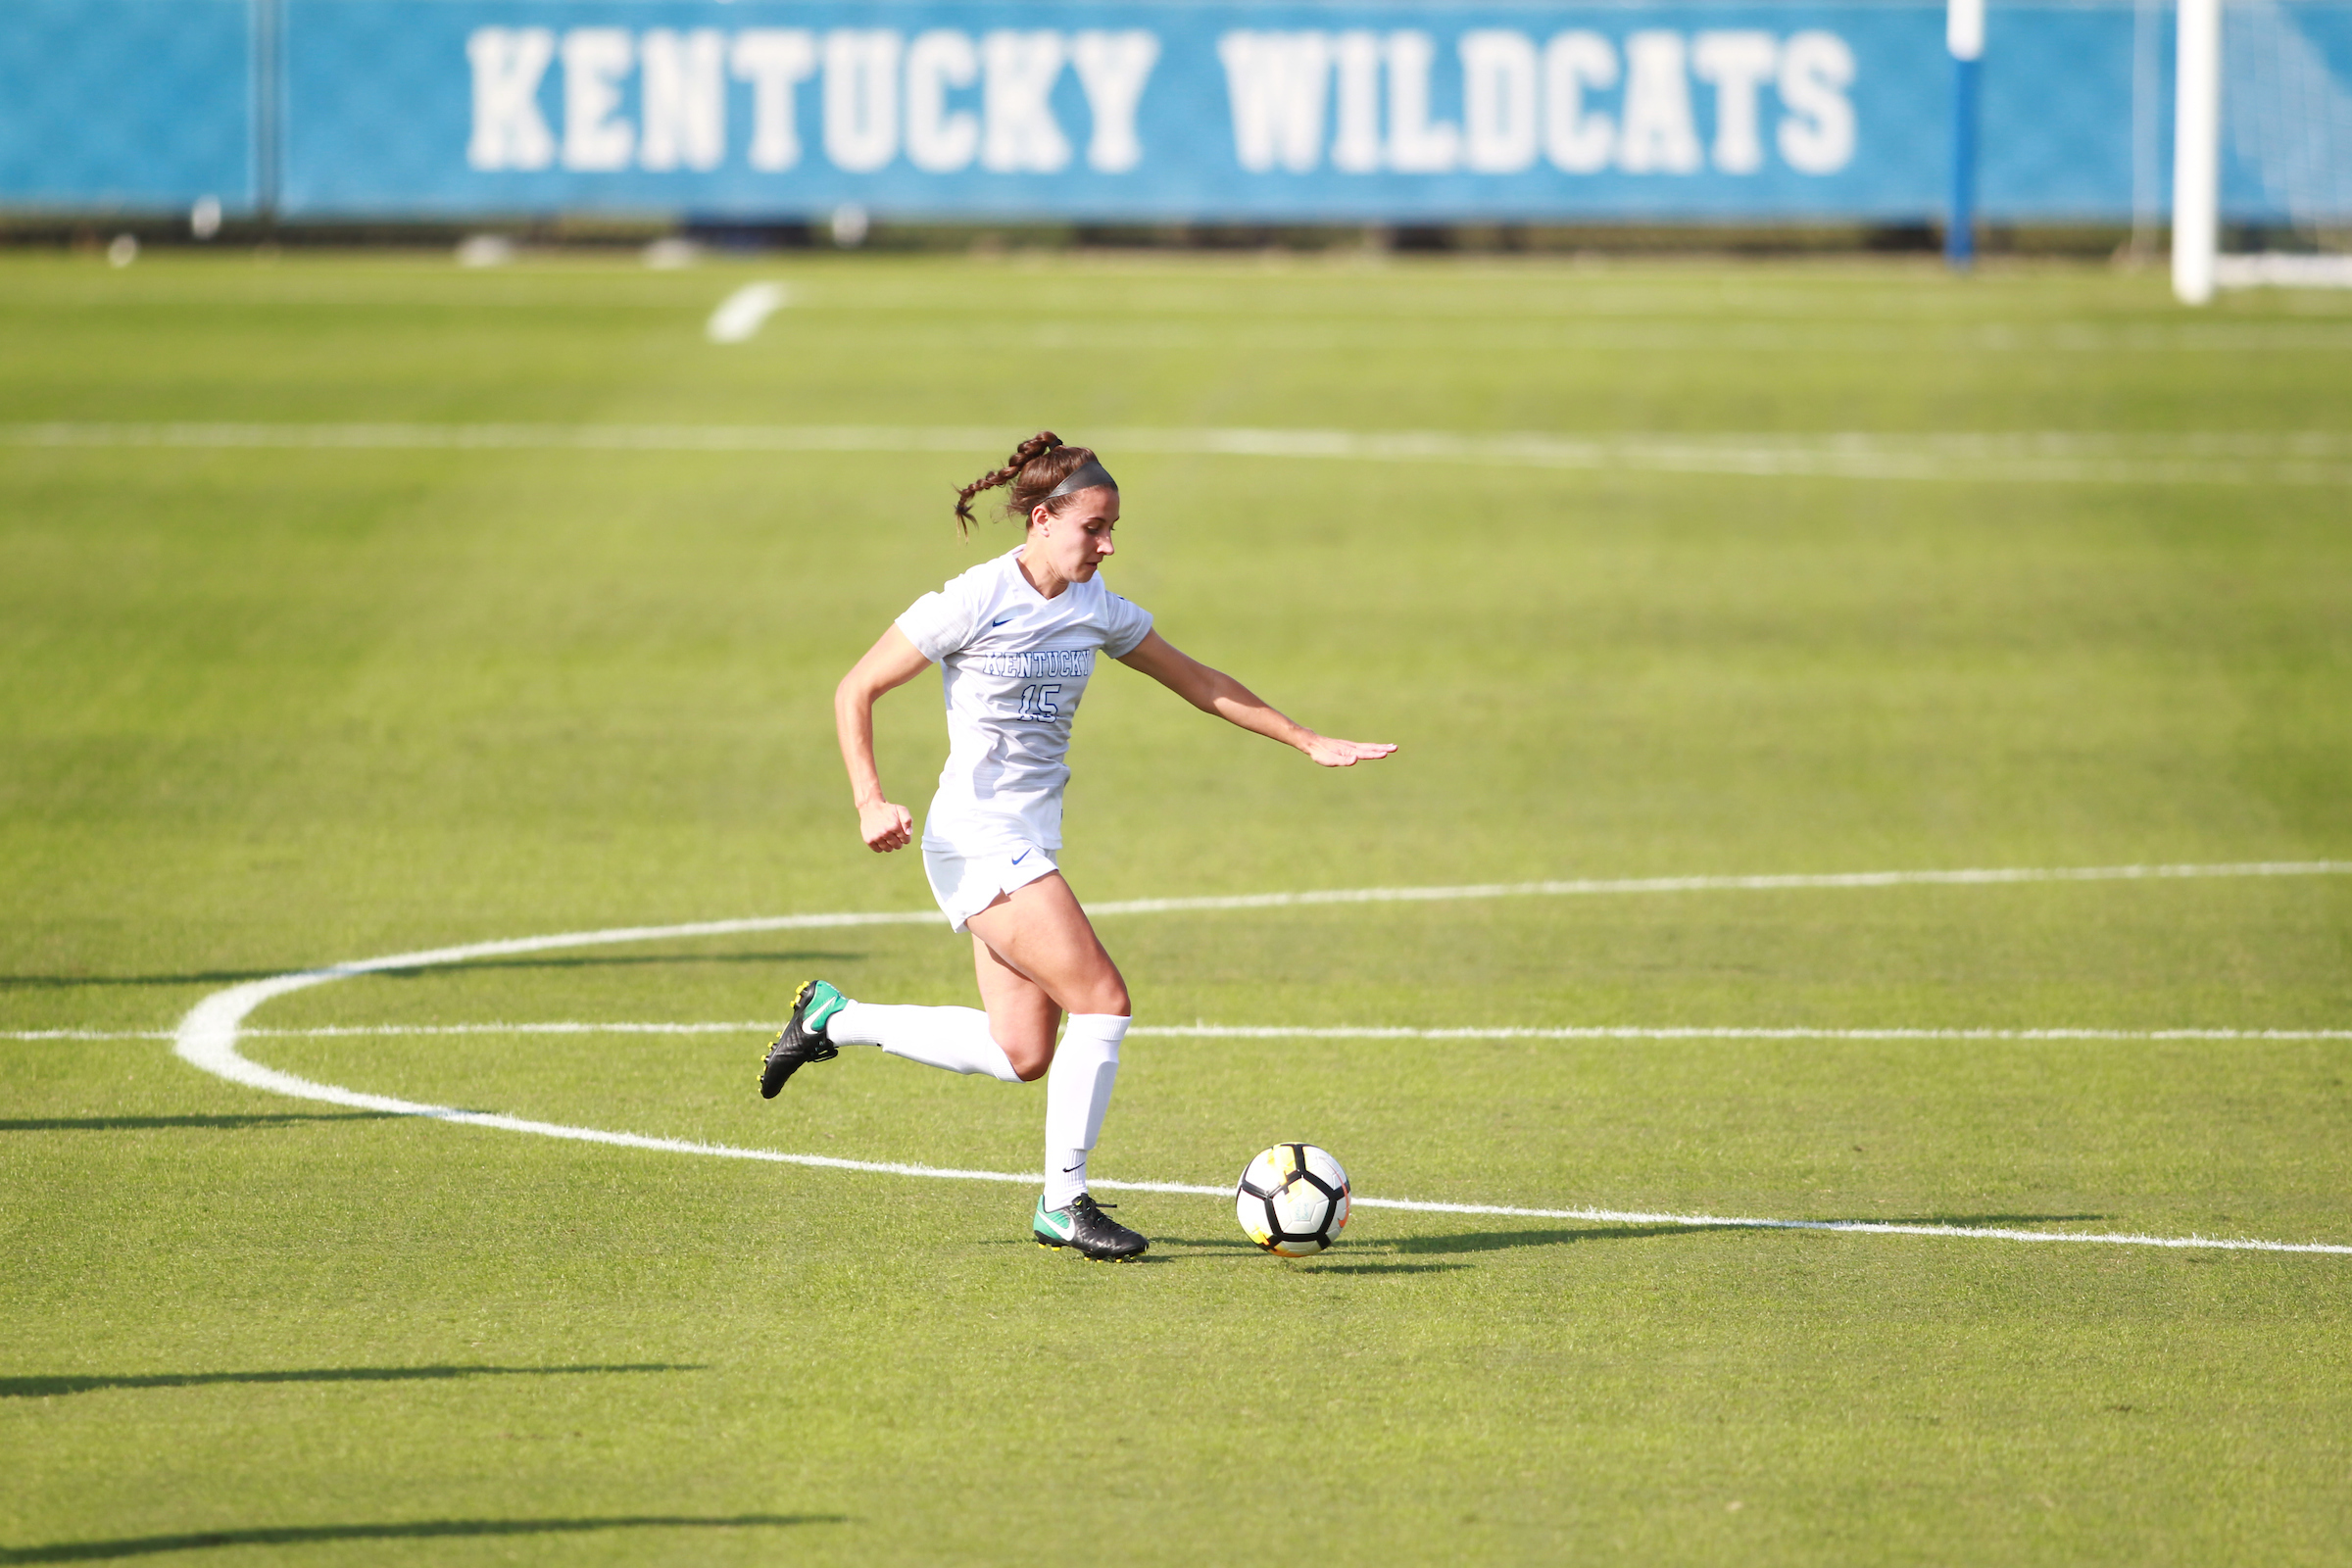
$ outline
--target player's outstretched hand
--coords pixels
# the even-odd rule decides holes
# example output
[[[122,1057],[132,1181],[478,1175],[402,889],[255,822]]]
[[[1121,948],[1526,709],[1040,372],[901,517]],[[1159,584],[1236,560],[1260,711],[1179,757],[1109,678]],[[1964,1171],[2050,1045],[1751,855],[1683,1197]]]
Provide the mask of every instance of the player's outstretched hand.
[[[1392,754],[1398,748],[1392,743],[1365,743],[1315,735],[1302,748],[1305,754],[1318,764],[1329,767],[1348,767],[1359,760],[1380,760]]]
[[[906,847],[911,841],[911,815],[904,807],[884,801],[859,807],[860,834],[870,849],[877,853],[887,853]]]

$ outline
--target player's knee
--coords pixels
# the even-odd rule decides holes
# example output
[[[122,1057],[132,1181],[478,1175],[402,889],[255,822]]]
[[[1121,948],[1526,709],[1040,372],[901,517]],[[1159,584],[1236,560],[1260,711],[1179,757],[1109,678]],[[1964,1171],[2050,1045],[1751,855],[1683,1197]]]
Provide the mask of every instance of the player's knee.
[[[1068,1006],[1069,1012],[1103,1015],[1132,1016],[1131,999],[1121,977],[1113,970],[1108,974],[1081,988]]]
[[[1101,954],[1099,964],[1082,989],[1088,994],[1082,1000],[1084,1004],[1069,1007],[1069,1011],[1131,1017],[1131,999],[1122,974],[1106,954]]]
[[[1051,1037],[1017,1039],[1009,1042],[1000,1041],[1000,1046],[1020,1081],[1025,1083],[1038,1081],[1046,1076],[1051,1067],[1054,1047]]]

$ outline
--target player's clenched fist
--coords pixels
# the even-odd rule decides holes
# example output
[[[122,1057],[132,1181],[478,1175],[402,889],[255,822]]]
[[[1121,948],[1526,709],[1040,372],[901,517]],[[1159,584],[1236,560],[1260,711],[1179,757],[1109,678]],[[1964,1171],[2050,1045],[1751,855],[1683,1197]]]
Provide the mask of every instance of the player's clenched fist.
[[[911,815],[905,808],[885,801],[859,806],[861,837],[875,853],[886,853],[906,847],[911,841]]]

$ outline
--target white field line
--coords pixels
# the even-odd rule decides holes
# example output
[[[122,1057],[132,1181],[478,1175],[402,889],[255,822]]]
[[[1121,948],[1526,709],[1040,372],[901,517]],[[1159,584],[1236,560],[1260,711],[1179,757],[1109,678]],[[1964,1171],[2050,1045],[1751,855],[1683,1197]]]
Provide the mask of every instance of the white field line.
[[[1703,891],[1769,891],[1914,886],[2151,880],[2226,877],[2270,877],[2352,874],[2352,859],[2184,864],[2145,864],[2060,868],[1978,868],[1809,874],[1715,875],[1624,879],[1581,879],[1426,887],[1400,887],[1128,901],[1087,905],[1089,915],[1134,914],[1372,903],[1438,901],[1495,898],[1647,894]]]
[[[72,1028],[7,1031],[0,1034],[0,1039],[24,1042],[57,1041],[102,1041],[168,1040],[176,1038],[173,1031],[118,1031]]]
[[[788,296],[783,284],[770,281],[749,283],[729,294],[714,310],[706,324],[706,335],[710,342],[725,345],[746,342],[755,335],[767,318],[787,303]]]
[[[2352,485],[2352,439],[2333,432],[2171,432],[1690,433],[1364,431],[1234,427],[1101,429],[1091,439],[1108,450],[1178,456],[1465,464],[1523,468],[1890,480]],[[1003,449],[1003,430],[963,426],[468,423],[234,423],[183,421],[15,423],[0,425],[0,443],[33,447],[747,453],[992,453]]]
[[[2238,289],[2268,286],[2314,288],[2352,288],[2352,256],[2328,254],[2258,253],[2217,256],[2214,260],[2214,282],[2221,288]]]
[[[242,983],[206,996],[184,1016],[175,1032],[175,1054],[201,1070],[263,1092],[397,1115],[407,1115],[608,1146],[928,1179],[969,1180],[1027,1185],[1038,1180],[1033,1173],[981,1171],[745,1149],[549,1123],[390,1098],[307,1080],[252,1061],[237,1051],[242,1025],[251,1012],[272,998],[354,976],[554,950],[746,932],[904,922],[907,915],[816,914],[627,927],[483,942],[383,956]],[[2352,1245],[2243,1239],[2034,1231],[1890,1222],[1779,1219],[1590,1208],[1544,1208],[1359,1198],[1361,1206],[1438,1213],[1720,1228],[1827,1231],[1978,1239],[2352,1255]],[[1104,1189],[1225,1198],[1228,1188],[1185,1184],[1103,1180]],[[2352,869],[2348,862],[2276,862],[2279,869],[2264,873],[2242,864],[2227,874],[2314,874],[2318,868]],[[1972,881],[2050,880],[2067,873],[2013,874],[1979,872]],[[1187,901],[1168,901],[1130,909],[1202,906]],[[1936,873],[1883,873],[1897,879],[1936,878]],[[2155,868],[2104,868],[2147,875]],[[2224,874],[2219,867],[2200,867],[2197,874]],[[1828,886],[1882,885],[1838,880]],[[1262,906],[1255,902],[1215,906]]]
[[[2223,1028],[2124,1029],[2088,1028],[1709,1026],[1511,1026],[1437,1028],[1375,1026],[1134,1025],[1128,1036],[1207,1039],[1680,1041],[1697,1040],[1994,1042],[2083,1041],[2110,1042],[2352,1041],[2352,1029]],[[778,1028],[778,1019],[712,1021],[572,1020],[446,1024],[392,1024],[241,1029],[240,1038],[315,1039],[505,1035],[620,1035],[674,1036],[767,1034]],[[49,1030],[0,1031],[0,1039],[29,1042],[56,1040],[114,1041],[176,1039],[174,1031]]]

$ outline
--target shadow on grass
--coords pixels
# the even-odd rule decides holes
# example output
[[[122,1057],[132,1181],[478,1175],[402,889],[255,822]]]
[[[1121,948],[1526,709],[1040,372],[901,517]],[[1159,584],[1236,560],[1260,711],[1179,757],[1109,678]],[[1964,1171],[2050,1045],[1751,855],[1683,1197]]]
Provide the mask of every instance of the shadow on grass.
[[[1343,1239],[1330,1252],[1317,1257],[1335,1259],[1325,1267],[1336,1266],[1336,1254],[1437,1254],[1482,1252],[1515,1248],[1673,1235],[1701,1230],[1744,1229],[1731,1226],[1649,1226],[1628,1225],[1573,1229],[1550,1229],[1466,1233],[1412,1237],[1353,1237]],[[1171,1238],[1162,1239],[1161,1245],[1207,1251],[1264,1252],[1264,1249],[1245,1240]],[[1391,1268],[1465,1267],[1470,1265],[1392,1264]]]
[[[1749,1228],[1718,1225],[1642,1225],[1628,1224],[1570,1229],[1556,1228],[1516,1231],[1480,1232],[1398,1238],[1379,1243],[1399,1253],[1414,1254],[1471,1253],[1523,1248],[1661,1237]]]
[[[1970,1228],[2019,1226],[2106,1219],[2097,1213],[2036,1214],[2010,1213],[1982,1215],[1880,1216],[1813,1220],[1792,1225],[1687,1224],[1609,1224],[1570,1229],[1562,1228],[1482,1232],[1397,1238],[1378,1243],[1399,1253],[1457,1253],[1498,1250],[1514,1248],[1732,1232],[1779,1233],[1822,1226],[1860,1224],[1932,1225]]]
[[[1804,1221],[1791,1225],[1599,1223],[1577,1227],[1470,1232],[1399,1237],[1354,1237],[1338,1245],[1347,1254],[1381,1253],[1410,1255],[1465,1254],[1527,1248],[1741,1232],[1759,1233],[1810,1230],[1817,1226],[1872,1224],[1951,1226],[1961,1228],[2014,1228],[2109,1219],[2102,1213],[1990,1213],[1839,1217]],[[1172,1260],[1189,1252],[1260,1252],[1264,1250],[1244,1239],[1162,1236],[1153,1238],[1155,1248],[1184,1250],[1173,1253],[1152,1252],[1143,1261]],[[1375,1265],[1349,1265],[1352,1272],[1378,1272]],[[1027,1246],[1027,1242],[992,1241],[981,1245]],[[1434,1266],[1396,1264],[1392,1269]]]
[[[716,1517],[647,1515],[511,1520],[426,1520],[398,1523],[332,1525],[214,1531],[0,1548],[0,1565],[102,1561],[214,1547],[248,1545],[296,1545],[318,1543],[445,1539],[563,1534],[630,1529],[726,1529],[772,1528],[847,1522],[849,1516],[833,1514],[748,1514]]]
[[[1276,1259],[1283,1262],[1307,1264],[1318,1270],[1353,1273],[1422,1273],[1467,1268],[1470,1264],[1360,1260],[1354,1254],[1399,1250],[1392,1244],[1375,1243],[1361,1248],[1348,1246],[1305,1258]],[[1250,1242],[1173,1237],[1152,1238],[1153,1250],[1129,1263],[1172,1263],[1183,1259],[1189,1252],[1213,1253],[1242,1252],[1256,1255],[1274,1256]],[[982,1245],[1025,1245],[991,1241]]]
[[[1326,1253],[1302,1259],[1282,1259],[1287,1263],[1296,1265],[1301,1273],[1361,1275],[1380,1274],[1423,1274],[1470,1269],[1475,1265],[1465,1263],[1358,1260]]]
[[[1069,1265],[1101,1263],[1107,1269],[1114,1271],[1165,1264],[1175,1259],[1156,1250],[1141,1255],[1112,1260],[1090,1259],[1071,1249],[1050,1249],[1031,1241],[991,1241],[980,1242],[982,1246],[1017,1247],[1052,1253]]]
[[[1208,1250],[1235,1250],[1259,1253],[1265,1250],[1246,1240],[1210,1239],[1179,1237],[1155,1238],[1157,1245]]]
[[[526,1366],[450,1364],[398,1367],[322,1368],[176,1374],[0,1376],[0,1398],[45,1397],[108,1390],[181,1388],[227,1384],[263,1384],[441,1380],[488,1376],[548,1376],[663,1372],[703,1370],[703,1364],[627,1363]]]
[[[103,1131],[182,1128],[233,1129],[293,1123],[372,1119],[402,1119],[389,1112],[353,1111],[329,1113],[201,1114],[67,1118],[0,1119],[0,1132],[56,1131]]]
[[[459,970],[522,968],[570,970],[593,967],[684,964],[767,964],[861,961],[868,956],[862,953],[790,952],[685,955],[646,955],[473,960],[435,966],[368,971],[376,975],[405,979]],[[300,969],[299,964],[285,968],[239,971],[215,970],[136,975],[0,975],[0,990],[119,987],[222,985],[271,978]]]

